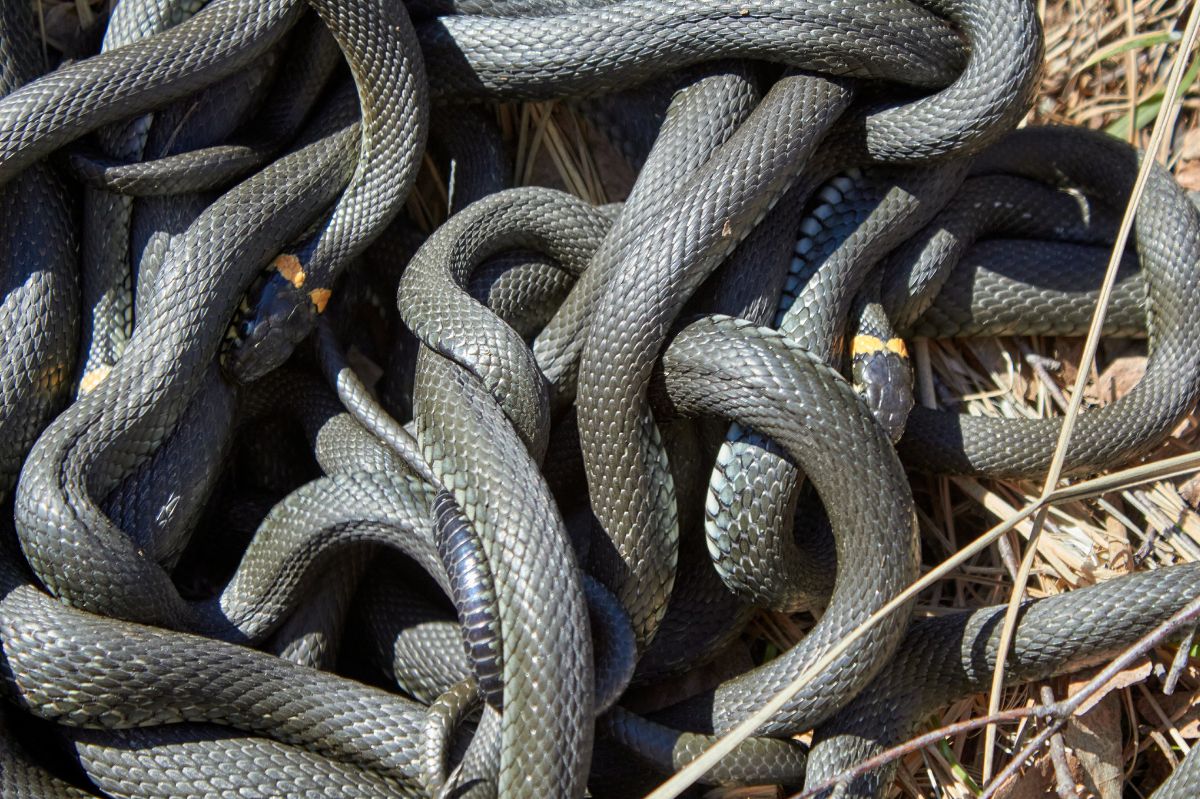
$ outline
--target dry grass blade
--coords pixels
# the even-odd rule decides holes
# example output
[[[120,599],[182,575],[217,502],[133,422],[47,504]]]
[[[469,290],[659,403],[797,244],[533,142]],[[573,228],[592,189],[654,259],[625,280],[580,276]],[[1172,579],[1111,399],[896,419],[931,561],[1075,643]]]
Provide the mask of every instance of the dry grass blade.
[[[1179,41],[1182,35],[1174,31],[1154,31],[1137,34],[1131,30],[1127,36],[1097,51],[1075,69],[1076,74],[1096,65],[1105,60],[1121,54],[1129,53],[1135,49],[1147,47],[1151,45]],[[1134,21],[1132,6],[1128,6],[1126,18],[1131,27]]]
[[[1200,452],[1194,452],[1130,468],[1057,489],[1051,493],[1047,499],[1049,503],[1057,504],[1073,500],[1098,496],[1147,482],[1185,475],[1200,470]]]
[[[1132,229],[1134,217],[1153,167],[1161,150],[1167,131],[1173,127],[1178,109],[1178,93],[1196,38],[1200,23],[1200,4],[1194,4],[1191,9],[1180,47],[1175,56],[1169,76],[1162,112],[1157,119],[1115,239],[1097,304],[1080,361],[1080,366],[1049,470],[1043,484],[1042,497],[1047,497],[1058,483],[1063,469],[1068,445],[1081,407],[1090,371],[1095,361],[1101,333],[1122,255]],[[1005,618],[988,706],[989,716],[999,711],[1002,693],[1004,666],[1015,626],[1020,603],[1024,597],[1038,542],[1045,520],[1045,510],[1041,510],[1034,518],[1034,527],[1022,565],[1013,588]],[[996,725],[989,725],[985,732],[983,779],[986,783],[992,775],[996,736]]]
[[[1132,48],[1125,52],[1126,83],[1128,108],[1127,114],[1130,121],[1135,120],[1138,102],[1137,61],[1136,53]],[[1133,4],[1127,3],[1124,14],[1126,26],[1127,40],[1136,35],[1137,22]],[[1130,124],[1127,139],[1131,144],[1135,144],[1137,134],[1135,125]]]

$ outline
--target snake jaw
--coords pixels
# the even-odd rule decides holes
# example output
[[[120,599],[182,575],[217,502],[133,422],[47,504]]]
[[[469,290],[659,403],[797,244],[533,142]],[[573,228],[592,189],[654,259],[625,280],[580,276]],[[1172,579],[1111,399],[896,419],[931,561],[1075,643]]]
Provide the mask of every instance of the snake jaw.
[[[258,379],[282,365],[291,355],[297,344],[309,334],[315,325],[318,311],[308,293],[303,292],[280,271],[274,271],[263,281],[259,290],[252,293],[248,308],[234,324],[234,334],[224,352],[222,364],[227,375],[237,382],[245,384]]]

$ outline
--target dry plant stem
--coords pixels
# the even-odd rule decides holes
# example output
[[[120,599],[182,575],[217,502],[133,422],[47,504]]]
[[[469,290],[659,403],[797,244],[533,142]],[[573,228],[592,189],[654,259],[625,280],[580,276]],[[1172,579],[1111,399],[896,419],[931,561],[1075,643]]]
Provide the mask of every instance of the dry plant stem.
[[[1193,627],[1185,635],[1173,660],[1167,676],[1164,682],[1163,693],[1167,695],[1173,694],[1177,687],[1179,680],[1188,661],[1188,654],[1193,644],[1197,628]]]
[[[1143,683],[1136,686],[1160,726],[1155,730],[1170,737],[1172,745],[1182,751],[1184,757],[1191,751],[1191,747],[1183,736],[1174,722],[1164,710],[1153,694],[1148,690]]]
[[[80,21],[81,25],[85,27],[91,25],[95,20],[95,16],[87,0],[75,0],[75,5]]]
[[[1164,480],[1190,473],[1200,469],[1200,452],[1192,452],[1151,463],[1140,465],[1057,489],[1047,497],[1047,504],[1058,504],[1069,501],[1085,499],[1124,489],[1134,485],[1159,480]]]
[[[1089,375],[1094,365],[1102,328],[1122,255],[1132,229],[1135,214],[1153,166],[1158,159],[1168,131],[1172,129],[1179,110],[1178,92],[1200,24],[1200,4],[1193,4],[1185,31],[1171,67],[1161,111],[1155,122],[1148,147],[1140,167],[1115,239],[1094,314],[1080,361],[1078,373],[1050,467],[1043,485],[1042,497],[1049,495],[1058,483],[1062,472],[1067,449],[1082,402]],[[1019,606],[1025,594],[1029,574],[1045,519],[1044,510],[1036,516],[1022,568],[1014,585],[1005,617],[988,705],[989,715],[998,711],[1001,703],[1004,666],[1014,630]],[[984,757],[982,780],[986,783],[992,775],[997,730],[994,724],[985,729]]]
[[[1066,757],[1066,750],[1061,731],[1052,736],[1050,740],[1051,758],[1056,780],[1056,789],[1060,799],[1079,799]],[[1047,706],[1053,705],[1055,701],[1052,689],[1047,684],[1040,687],[1040,698],[1043,704]]]
[[[1136,52],[1131,49],[1125,53],[1126,77],[1126,82],[1128,97],[1128,114],[1131,121],[1136,118],[1138,96]],[[1125,10],[1126,35],[1132,37],[1136,32],[1136,24],[1133,0],[1127,3]],[[1129,144],[1136,144],[1137,138],[1136,125],[1130,124],[1128,135]]]
[[[1036,555],[1038,542],[1045,523],[1048,509],[1047,505],[1041,505],[1034,517],[1027,548],[1015,578],[1002,629],[989,699],[988,716],[998,713],[1003,689],[1003,678],[1005,661],[1015,630],[1017,617]],[[982,780],[985,784],[991,777],[997,726],[990,723],[985,729],[984,759]],[[1082,397],[1082,387],[1077,385],[1071,408],[1066,419],[1070,421],[1080,405],[1073,401],[1075,396]],[[1057,481],[1056,473],[1052,482],[1048,475],[1046,488],[1052,487]],[[1060,437],[1059,451],[1063,451],[1065,441]],[[1086,370],[1080,369],[1080,374],[1086,382]],[[1054,466],[1052,462],[1051,469],[1053,474]],[[1056,457],[1055,461],[1062,465]],[[1067,425],[1064,421],[1064,431]]]
[[[48,68],[49,60],[48,44],[46,33],[45,9],[43,0],[36,0],[36,14],[39,30],[39,40],[41,45],[41,49],[43,62],[43,68]]]
[[[950,737],[975,731],[989,723],[1000,723],[1020,721],[1033,717],[1048,717],[1052,709],[1042,705],[1032,705],[999,712],[995,715],[970,719],[941,727],[904,742],[857,764],[853,768],[835,776],[818,785],[794,795],[788,799],[808,799],[842,784],[887,765],[893,761],[938,743]]]
[[[913,583],[846,636],[753,714],[724,735],[698,757],[645,797],[645,799],[675,799],[720,760],[775,714],[797,692],[827,668],[855,642],[880,622],[928,587],[993,544],[998,537],[1035,512],[1040,507],[1036,502],[996,526]]]
[[[1060,409],[1065,411],[1069,405],[1067,400],[1049,372],[1048,365],[1055,364],[1052,360],[1035,353],[1027,353],[1024,360],[1035,372],[1040,382],[1055,403]]]

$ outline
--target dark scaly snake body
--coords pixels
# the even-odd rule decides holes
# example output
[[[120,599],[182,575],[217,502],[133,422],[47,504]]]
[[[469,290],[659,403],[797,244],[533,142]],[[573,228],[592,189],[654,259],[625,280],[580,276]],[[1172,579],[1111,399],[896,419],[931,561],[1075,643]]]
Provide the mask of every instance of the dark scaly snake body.
[[[669,468],[646,397],[650,376],[667,330],[688,297],[790,185],[823,134],[849,101],[849,90],[825,79],[794,75],[777,84],[734,135],[680,187],[659,228],[629,247],[599,302],[580,361],[579,398],[580,437],[594,510],[612,542],[597,568],[629,610],[641,640],[649,642],[662,615],[673,579],[678,528]],[[716,174],[736,174],[737,179],[723,186],[720,199],[705,196],[701,187],[716,183]],[[659,253],[686,253],[687,259],[664,259]],[[648,275],[642,271],[647,263],[657,267]],[[714,208],[721,223],[709,216]]]
[[[37,437],[68,396],[78,345],[78,259],[70,198],[56,170],[43,163],[0,192],[0,362],[0,498],[6,498],[14,486],[21,462]],[[10,94],[42,71],[42,56],[35,38],[33,15],[23,4],[7,4],[0,11],[0,97]]]
[[[802,226],[795,259],[775,316],[775,327],[802,348],[836,368],[844,355],[843,334],[852,299],[876,261],[930,218],[946,202],[965,170],[965,163],[938,166],[907,175],[834,179],[823,192],[829,203],[818,206]],[[705,525],[714,564],[726,585],[755,602],[782,610],[824,603],[809,592],[815,582],[803,557],[791,543],[791,514],[798,473],[785,457],[744,431],[738,436],[730,434],[720,450],[708,490]],[[759,557],[760,551],[772,552],[774,557]]]
[[[13,584],[10,566],[9,586],[2,604],[5,668],[16,677],[18,701],[42,717],[74,726],[140,727],[181,722],[218,722],[295,745],[312,747],[315,733],[322,742],[315,747],[328,756],[378,769],[399,780],[416,779],[415,731],[425,715],[422,705],[324,673],[295,666],[271,656],[228,644],[188,646],[189,636],[100,618],[56,603],[30,585]],[[103,708],[87,700],[98,680],[101,684],[119,670],[125,672],[122,703]],[[65,657],[73,659],[76,690],[64,696],[56,691],[54,673]],[[363,729],[388,730],[386,738],[363,735]],[[155,665],[151,673],[139,665],[144,658]],[[269,706],[283,711],[278,714],[262,713]],[[105,652],[98,660],[92,652]]]
[[[27,461],[17,500],[18,531],[27,554],[45,584],[77,606],[102,610],[123,618],[156,621],[186,627],[196,623],[167,576],[132,547],[132,542],[95,508],[95,496],[103,496],[137,466],[168,433],[215,353],[222,333],[210,325],[201,338],[194,335],[194,326],[209,313],[231,312],[253,276],[287,240],[303,230],[304,220],[332,198],[348,176],[354,129],[323,136],[314,144],[277,163],[283,172],[299,166],[288,191],[279,192],[286,183],[269,169],[213,205],[189,232],[193,242],[179,249],[175,265],[165,265],[160,285],[169,277],[181,286],[170,294],[193,299],[198,308],[189,313],[178,307],[160,308],[157,316],[141,325],[124,357],[97,389],[79,400],[57,420]],[[103,568],[84,576],[59,571],[66,562],[52,551],[82,540],[114,555]],[[158,401],[127,406],[123,399],[143,391],[155,398],[160,380],[176,388]],[[236,244],[231,250],[213,251],[208,245],[212,229]],[[290,221],[290,228],[270,230],[260,227],[264,215]],[[245,266],[242,276],[223,268],[224,260],[237,259]],[[194,291],[198,279],[213,281],[203,297]],[[110,443],[122,439],[134,445],[124,452]],[[158,354],[164,346],[177,354],[165,359]],[[63,524],[73,528],[64,537]],[[224,303],[213,304],[224,293]]]
[[[1146,194],[1135,221],[1136,245],[1147,287],[1148,329],[1153,342],[1145,376],[1129,394],[1114,404],[1082,414],[1066,455],[1066,473],[1092,473],[1150,450],[1161,442],[1200,396],[1200,354],[1193,347],[1200,320],[1194,312],[1200,299],[1200,215],[1165,169],[1152,167]],[[916,409],[901,447],[902,456],[911,464],[938,471],[1013,476],[1042,474],[1049,465],[1060,421],[1032,420],[1018,424],[996,425],[986,420]],[[1014,133],[983,160],[983,169],[1001,170],[1051,182],[1079,184],[1095,196],[1108,198],[1129,196],[1139,162],[1138,154],[1107,137],[1044,127]],[[897,281],[898,288],[889,303],[898,325],[903,326],[924,310],[927,300],[915,307],[904,306],[911,289]],[[970,235],[947,226],[929,243],[929,249],[958,253]]]
[[[450,489],[475,526],[496,580],[504,661],[504,706],[498,786],[506,796],[520,780],[534,790],[563,790],[570,796],[580,792],[590,753],[592,702],[592,662],[582,590],[564,527],[536,465],[545,450],[549,423],[546,393],[529,351],[500,320],[465,294],[465,286],[474,267],[487,256],[506,247],[544,248],[565,264],[585,264],[607,226],[598,212],[557,192],[533,192],[515,202],[502,192],[453,217],[419,252],[401,282],[398,301],[403,315],[424,344],[418,359],[415,416],[423,454],[439,480]],[[454,304],[456,325],[430,329],[439,302]],[[577,233],[558,242],[546,234],[561,214],[575,221],[564,228]],[[517,356],[501,361],[490,357],[507,346]],[[535,606],[518,598],[528,592],[545,599]],[[537,654],[553,643],[558,655]],[[548,755],[542,747],[553,747],[565,757]],[[483,429],[490,432],[487,442],[478,438]]]
[[[984,168],[1015,170],[991,143],[1026,112],[1041,50],[1031,2],[848,3],[470,2],[406,9],[398,3],[314,3],[353,71],[363,123],[351,128],[335,93],[287,154],[203,209],[147,272],[136,333],[102,380],[48,429],[25,464],[15,507],[20,546],[50,598],[6,563],[0,630],[10,691],[24,711],[79,730],[66,735],[95,786],[111,794],[201,794],[215,790],[340,791],[345,795],[582,795],[589,776],[594,716],[611,707],[633,675],[636,652],[657,657],[648,673],[679,668],[679,653],[654,654],[673,635],[671,599],[703,598],[713,585],[677,577],[680,528],[698,528],[704,436],[677,417],[731,417],[771,435],[809,474],[826,504],[838,552],[835,591],[814,634],[772,662],[715,685],[650,720],[618,706],[597,727],[662,768],[674,768],[746,715],[917,574],[911,491],[884,433],[829,364],[829,329],[813,344],[717,315],[673,326],[696,291],[732,256],[731,281],[787,238],[756,223],[777,224],[834,170],[875,161],[914,163],[984,152]],[[702,65],[686,76],[626,210],[599,211],[552,190],[503,191],[494,139],[457,163],[467,172],[452,212],[406,268],[396,300],[419,341],[412,424],[406,428],[377,403],[322,320],[320,363],[354,415],[330,414],[304,428],[326,477],[290,491],[262,522],[230,584],[211,599],[185,598],[162,565],[176,562],[209,489],[187,499],[172,530],[156,531],[145,513],[167,497],[175,465],[200,466],[186,451],[208,428],[200,408],[231,415],[205,388],[234,392],[214,365],[227,325],[261,268],[276,268],[252,294],[241,344],[223,350],[225,374],[244,381],[272,370],[315,325],[337,278],[401,209],[425,149],[427,103],[592,96],[717,58],[769,60],[787,69],[760,99],[756,70],[742,65]],[[39,159],[84,134],[248,73],[301,17],[299,0],[219,0],[189,21],[102,56],[74,63],[0,101],[0,180],[9,188],[37,173]],[[1138,220],[1156,360],[1143,395],[1157,412],[1146,433],[1078,457],[1078,469],[1099,468],[1150,446],[1195,398],[1200,357],[1160,331],[1194,305],[1195,276],[1161,257],[1174,237],[1194,264],[1195,217],[1180,210],[1176,191],[1160,173],[1151,192],[1162,213]],[[396,550],[427,574],[411,586],[431,602],[407,626],[377,629],[393,678],[434,708],[297,664],[328,665],[355,588],[374,573],[366,561],[381,548]],[[870,635],[759,731],[774,737],[837,724],[874,693],[878,673],[908,661],[903,619]],[[800,780],[805,754],[786,740],[751,738],[709,780]],[[1131,629],[1144,629],[1195,594],[1193,567],[1129,579],[1147,601],[1122,605]],[[572,489],[540,471],[552,441],[569,449],[574,434],[588,486],[572,510],[599,535],[570,531],[555,501]],[[272,149],[198,150],[189,191],[230,179]],[[763,316],[785,278],[779,273],[759,287],[702,297]],[[72,795],[15,747],[2,753],[22,789]],[[897,104],[863,103],[859,78],[904,82],[928,94]],[[442,591],[501,657],[467,659]],[[922,309],[896,311],[902,329],[922,329],[950,306],[916,290]],[[1053,602],[1034,607],[1030,636],[1066,640]],[[1118,647],[1118,638],[1092,632],[1051,669]],[[1130,166],[1098,178],[1071,161],[1093,192],[1118,194]],[[484,712],[468,745],[459,733],[487,669]],[[154,770],[171,761],[200,775],[187,785],[165,786]],[[249,761],[279,763],[279,777],[253,768],[222,784],[220,770]],[[436,502],[450,520],[439,556],[432,509]],[[558,316],[532,348],[527,343],[571,284]],[[1184,372],[1183,390],[1165,391],[1158,369]],[[414,662],[451,644],[456,654],[423,670]],[[729,639],[704,629],[688,640],[715,649]],[[733,626],[746,617],[736,602],[713,613]],[[853,291],[818,310],[839,321]],[[276,658],[230,643],[263,644]],[[64,692],[62,669],[78,677]],[[1089,596],[1119,595],[1118,584]]]
[[[134,282],[131,258],[134,201],[127,197],[99,190],[84,190],[83,206],[82,280],[84,340],[78,379],[78,391],[86,393],[105,376],[120,355],[132,331]],[[160,32],[185,19],[202,6],[203,2],[176,2],[145,4],[124,3],[114,10],[102,49],[111,50]],[[130,121],[107,126],[96,132],[100,148],[105,155],[126,160],[136,160],[143,155],[154,116],[149,114]]]

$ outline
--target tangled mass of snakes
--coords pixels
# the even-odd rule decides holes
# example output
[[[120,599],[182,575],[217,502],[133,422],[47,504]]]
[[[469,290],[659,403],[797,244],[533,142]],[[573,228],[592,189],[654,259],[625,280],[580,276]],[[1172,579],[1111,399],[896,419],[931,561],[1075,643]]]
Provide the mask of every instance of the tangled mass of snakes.
[[[1143,154],[1095,130],[1020,125],[1034,100],[1044,42],[1034,0],[120,0],[90,52],[49,64],[32,1],[3,0],[0,12],[0,786],[3,797],[642,797],[767,703],[920,576],[921,542],[911,481],[916,474],[1045,479],[1064,419],[996,418],[916,404],[907,342],[927,338],[1085,334]],[[939,707],[989,689],[1001,646],[1003,606],[916,617],[911,602],[855,640],[691,787],[763,785],[812,790],[915,734]],[[1145,374],[1120,400],[1082,410],[1065,451],[1062,476],[1082,478],[1135,463],[1156,451],[1200,396],[1200,214],[1168,170],[1152,165],[1102,334],[1148,340]],[[1003,667],[1008,685],[1046,679],[1115,657],[1200,596],[1200,564],[1182,563],[1127,574],[1023,605]],[[516,102],[567,103],[637,176],[623,202],[598,206],[555,188],[515,185],[512,147],[498,114]],[[719,671],[761,610],[812,613],[818,621],[794,647]],[[446,219],[421,225],[407,203],[431,163],[448,191]],[[820,796],[885,797],[897,774],[894,761],[840,780]],[[1200,796],[1200,759],[1190,755],[1156,791],[1156,799]]]

